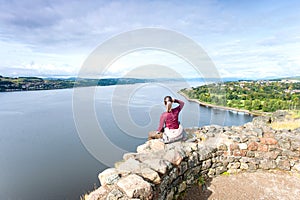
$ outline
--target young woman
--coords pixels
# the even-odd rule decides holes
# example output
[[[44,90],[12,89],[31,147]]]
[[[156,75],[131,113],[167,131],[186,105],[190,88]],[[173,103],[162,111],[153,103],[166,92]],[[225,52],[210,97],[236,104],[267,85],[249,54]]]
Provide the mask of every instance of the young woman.
[[[166,96],[164,99],[164,103],[166,107],[166,111],[161,114],[159,126],[157,130],[157,134],[163,132],[163,142],[168,143],[176,141],[183,139],[183,127],[179,124],[178,117],[178,116],[184,105],[184,102],[180,100],[172,98],[171,96]],[[179,104],[176,108],[172,108],[173,103],[177,103]]]

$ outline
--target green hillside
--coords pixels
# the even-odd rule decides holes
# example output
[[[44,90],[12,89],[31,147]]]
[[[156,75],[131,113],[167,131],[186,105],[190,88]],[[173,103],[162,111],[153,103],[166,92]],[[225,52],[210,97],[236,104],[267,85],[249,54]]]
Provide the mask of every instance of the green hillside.
[[[218,83],[200,86],[195,88],[181,90],[185,94],[190,98],[194,99],[198,99],[199,101],[221,106],[234,107],[232,108],[245,109],[251,111],[255,111],[272,112],[278,110],[295,110],[300,109],[300,81],[296,80],[282,80],[278,81],[240,81],[234,82]]]

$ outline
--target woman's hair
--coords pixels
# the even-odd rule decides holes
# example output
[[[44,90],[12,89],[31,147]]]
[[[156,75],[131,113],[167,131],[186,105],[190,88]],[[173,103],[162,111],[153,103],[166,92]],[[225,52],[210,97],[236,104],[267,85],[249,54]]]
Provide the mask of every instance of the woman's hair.
[[[170,112],[172,108],[172,97],[170,96],[165,96],[164,101],[164,103],[167,109],[167,112]]]
[[[166,105],[166,110],[167,112],[171,112],[172,108],[172,102],[170,101],[168,101]]]
[[[164,103],[166,106],[168,101],[172,102],[172,97],[170,96],[165,96],[164,99]]]

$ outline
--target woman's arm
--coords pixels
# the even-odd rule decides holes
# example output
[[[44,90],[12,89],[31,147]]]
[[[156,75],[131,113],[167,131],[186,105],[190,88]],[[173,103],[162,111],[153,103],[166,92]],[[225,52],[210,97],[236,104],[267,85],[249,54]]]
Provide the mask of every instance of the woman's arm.
[[[174,104],[175,103],[178,103],[180,105],[178,106],[179,108],[180,111],[183,107],[184,105],[184,102],[178,99],[173,99]]]
[[[157,130],[158,132],[162,132],[164,127],[165,119],[165,118],[164,114],[161,114],[160,119],[159,126]]]

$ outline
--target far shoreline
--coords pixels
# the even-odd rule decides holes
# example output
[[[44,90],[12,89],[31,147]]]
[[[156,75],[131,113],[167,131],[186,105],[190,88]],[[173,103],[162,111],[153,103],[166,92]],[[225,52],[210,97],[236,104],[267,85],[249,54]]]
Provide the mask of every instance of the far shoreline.
[[[178,95],[179,94],[186,98],[188,101],[197,103],[201,106],[208,107],[215,109],[231,111],[239,113],[240,112],[254,117],[259,116],[263,115],[261,114],[263,113],[258,114],[260,113],[255,113],[248,110],[235,108],[230,107],[222,106],[215,105],[203,102],[200,101],[196,99],[192,99],[187,96],[187,95],[180,91],[178,91]]]

